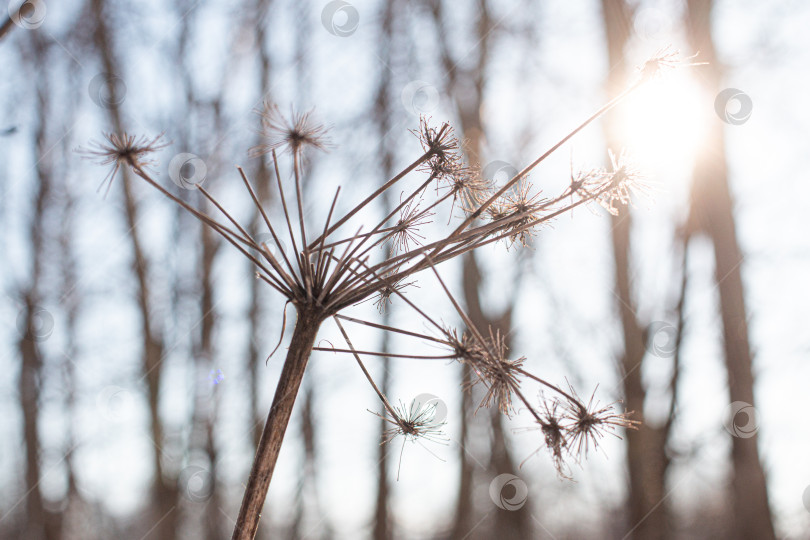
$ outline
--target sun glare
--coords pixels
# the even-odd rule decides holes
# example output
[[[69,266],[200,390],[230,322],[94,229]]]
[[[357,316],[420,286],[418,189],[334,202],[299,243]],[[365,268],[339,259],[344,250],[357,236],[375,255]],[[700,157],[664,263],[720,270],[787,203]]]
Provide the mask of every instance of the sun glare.
[[[676,70],[662,79],[645,85],[619,110],[619,136],[639,166],[665,181],[672,181],[671,177],[680,176],[690,168],[696,152],[704,136],[705,124],[703,123],[705,104],[701,102],[699,85],[689,74],[689,70]]]

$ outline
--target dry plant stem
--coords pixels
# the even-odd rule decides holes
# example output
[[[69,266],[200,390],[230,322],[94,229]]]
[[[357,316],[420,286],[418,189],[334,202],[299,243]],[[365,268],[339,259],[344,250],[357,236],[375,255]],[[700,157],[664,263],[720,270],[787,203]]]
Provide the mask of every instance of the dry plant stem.
[[[585,127],[608,111],[643,84],[644,80],[639,80],[638,82],[629,87],[594,113],[587,119],[565,136],[534,161],[527,166],[517,174],[478,208],[467,217],[456,229],[449,237],[453,237],[461,233],[465,228],[482,214],[485,210],[508,190],[528,175],[528,173],[553,153]]]
[[[432,152],[427,152],[412,163],[361,202],[342,218],[327,230],[323,236],[327,236],[335,231],[363,208],[375,199],[381,194],[431,157]],[[320,241],[322,237],[318,237],[309,248],[314,248]]]
[[[339,321],[337,317],[333,317],[335,321],[358,364],[361,369],[386,409],[393,418],[397,418],[397,414],[375,382],[355,350],[353,345],[349,337],[344,328]]]
[[[441,355],[423,355],[401,354],[385,352],[369,351],[350,349],[345,349],[330,347],[314,347],[312,351],[318,351],[338,353],[351,353],[354,355],[360,355],[375,356],[393,358],[402,358],[428,360],[448,360],[455,359],[457,356],[453,354]]]
[[[317,314],[310,311],[300,310],[298,316],[288,352],[275,393],[272,404],[255,456],[232,537],[232,540],[252,540],[256,535],[262,510],[297,394],[322,320]]]

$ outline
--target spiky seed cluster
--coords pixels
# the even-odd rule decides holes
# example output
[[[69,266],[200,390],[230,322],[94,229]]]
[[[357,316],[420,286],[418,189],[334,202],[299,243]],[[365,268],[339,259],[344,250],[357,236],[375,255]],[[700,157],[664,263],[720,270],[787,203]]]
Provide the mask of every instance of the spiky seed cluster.
[[[540,407],[530,409],[535,418],[535,425],[525,430],[542,430],[544,441],[544,446],[549,452],[558,475],[562,478],[571,478],[567,461],[570,457],[575,463],[586,457],[591,447],[598,448],[598,444],[607,433],[622,438],[615,432],[615,428],[636,429],[639,422],[630,419],[631,412],[615,412],[614,404],[598,409],[593,396],[586,406],[572,389],[564,393],[564,398],[556,397],[548,400],[540,393]],[[540,447],[528,457],[536,454],[544,447]]]
[[[411,285],[415,285],[416,281],[404,282],[404,279],[397,282],[390,282],[386,281],[380,290],[373,304],[377,307],[379,313],[381,314],[385,313],[387,306],[392,303],[391,297],[397,294],[401,294],[402,290]]]
[[[312,122],[312,110],[301,114],[291,110],[289,118],[285,118],[277,105],[265,100],[262,109],[256,111],[261,117],[261,135],[264,140],[249,150],[249,156],[256,157],[270,153],[275,150],[288,150],[293,154],[298,154],[304,147],[310,147],[321,150],[329,149],[330,144],[326,136],[326,127]]]
[[[443,124],[438,128],[430,127],[429,118],[423,115],[420,119],[420,126],[418,131],[412,131],[418,138],[425,152],[430,156],[422,169],[430,173],[432,177],[441,180],[447,177],[453,177],[463,171],[462,158],[458,152],[459,144],[452,127],[447,124]]]
[[[479,404],[478,409],[496,404],[501,412],[507,415],[512,414],[512,393],[519,389],[520,383],[517,371],[522,368],[525,357],[514,360],[508,359],[508,350],[504,337],[498,332],[493,332],[491,328],[489,337],[484,344],[471,332],[464,332],[459,339],[457,330],[445,330],[445,336],[453,351],[453,357],[460,362],[469,366],[474,372],[477,378],[470,383],[471,387],[481,382],[487,389],[484,396]]]
[[[121,134],[113,133],[104,133],[103,136],[106,142],[91,141],[89,148],[79,148],[78,152],[85,157],[94,161],[100,165],[113,165],[100,185],[99,189],[107,184],[105,195],[109,192],[113,179],[122,165],[145,167],[153,165],[154,161],[147,156],[167,146],[168,142],[162,141],[162,134],[152,138],[130,135],[125,132]]]
[[[467,214],[474,212],[489,196],[491,192],[491,182],[480,176],[480,172],[466,167],[461,167],[454,174],[444,176],[437,185],[437,194],[444,188],[452,198],[451,205],[451,220],[453,210],[457,207]]]
[[[512,396],[520,387],[519,371],[525,361],[525,357],[521,357],[515,360],[509,360],[508,351],[504,337],[498,332],[493,333],[490,328],[490,336],[484,363],[479,374],[483,383],[488,387],[484,397],[479,405],[479,408],[497,404],[498,409],[504,414],[508,416],[513,412]]]
[[[407,407],[402,401],[398,406],[393,408],[393,413],[387,410],[385,415],[375,414],[393,426],[385,431],[383,443],[389,442],[397,436],[402,436],[407,440],[414,441],[421,438],[433,442],[442,442],[446,440],[443,431],[446,422],[444,420],[438,421],[436,417],[436,403],[425,404],[413,399]]]
[[[634,196],[649,197],[650,191],[646,183],[645,177],[633,163],[624,150],[617,156],[610,149],[608,153],[611,164],[611,171],[602,168],[581,172],[571,179],[570,192],[582,198],[596,202],[612,215],[618,215],[617,203],[626,206],[632,204]]]
[[[627,206],[631,203],[633,194],[646,196],[650,193],[644,181],[644,175],[629,161],[624,150],[617,156],[610,150],[609,155],[612,167],[612,171],[607,174],[608,189],[604,190],[596,199],[612,215],[618,215],[617,203]]]
[[[585,407],[571,388],[571,393],[577,398],[577,402],[571,402],[566,405],[566,411],[564,418],[567,423],[566,429],[569,437],[569,446],[577,456],[586,457],[591,447],[598,448],[599,442],[608,433],[618,437],[615,433],[615,428],[626,428],[635,429],[640,422],[630,419],[629,413],[615,412],[613,404],[599,408],[598,401],[594,402],[595,396],[595,391]]]
[[[445,336],[453,351],[453,355],[455,359],[470,366],[476,373],[479,377],[483,377],[483,371],[486,361],[486,352],[482,346],[481,347],[469,331],[463,332],[459,338],[457,329],[444,329]]]
[[[517,244],[521,246],[527,246],[535,233],[535,228],[528,225],[537,220],[538,214],[543,209],[543,204],[546,200],[540,198],[540,192],[532,194],[532,186],[530,182],[522,180],[506,195],[500,211],[510,220],[509,231],[515,231],[508,236],[512,245]]]
[[[549,200],[541,198],[540,192],[533,193],[533,186],[528,180],[522,179],[512,188],[487,207],[485,215],[489,222],[502,225],[494,229],[492,234],[504,237],[508,240],[507,247],[518,245],[524,247],[530,244],[532,237],[536,234],[535,225],[541,221],[540,214],[549,204]]]
[[[401,208],[399,219],[393,228],[393,232],[390,237],[389,241],[392,247],[395,252],[409,251],[411,243],[421,245],[421,240],[425,240],[425,236],[418,233],[418,227],[425,225],[431,222],[431,217],[435,214],[429,211],[420,211],[419,206],[419,201],[416,199],[412,199]]]
[[[670,45],[660,49],[649,59],[643,64],[637,67],[637,69],[643,82],[649,81],[658,78],[666,71],[681,67],[707,65],[707,62],[691,62],[689,61],[697,57],[699,52],[689,57],[679,58],[680,54],[679,50],[673,49]]]
[[[541,405],[543,409],[538,423],[543,434],[545,445],[551,454],[555,468],[561,476],[566,476],[564,472],[565,470],[564,452],[567,450],[568,442],[566,437],[567,431],[563,424],[563,419],[558,410],[560,403],[559,399],[545,400],[541,398]]]

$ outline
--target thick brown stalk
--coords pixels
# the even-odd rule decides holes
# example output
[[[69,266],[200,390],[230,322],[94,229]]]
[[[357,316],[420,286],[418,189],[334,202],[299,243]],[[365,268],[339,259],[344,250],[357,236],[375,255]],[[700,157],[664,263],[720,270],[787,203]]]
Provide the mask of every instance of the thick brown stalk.
[[[258,446],[233,534],[231,540],[252,540],[256,535],[262,510],[287,427],[308,360],[311,353],[322,318],[317,314],[302,308],[298,313],[297,320],[288,352],[275,393],[270,411]]]

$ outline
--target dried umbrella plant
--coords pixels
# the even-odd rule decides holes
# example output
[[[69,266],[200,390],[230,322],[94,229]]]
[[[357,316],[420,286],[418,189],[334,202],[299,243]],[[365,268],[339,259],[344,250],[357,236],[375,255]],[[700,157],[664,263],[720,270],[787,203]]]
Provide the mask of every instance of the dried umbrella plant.
[[[485,181],[463,165],[457,141],[449,124],[433,127],[422,117],[417,135],[425,152],[337,220],[334,215],[340,188],[336,192],[322,230],[314,234],[305,227],[302,192],[302,153],[305,148],[325,148],[324,130],[304,114],[285,119],[274,104],[266,104],[261,114],[265,142],[249,151],[252,156],[271,154],[284,221],[273,225],[241,167],[237,169],[246,189],[268,229],[273,244],[262,242],[251,236],[201,185],[198,190],[226,219],[219,220],[191,206],[162,187],[147,171],[148,155],[163,146],[158,140],[109,133],[105,141],[81,152],[113,168],[105,179],[110,182],[121,165],[130,167],[141,178],[217,232],[255,265],[258,276],[295,306],[297,318],[269,414],[256,452],[232,539],[250,539],[255,536],[263,506],[293,406],[311,351],[320,350],[351,354],[382,401],[390,427],[386,440],[401,435],[407,440],[438,440],[441,426],[431,410],[415,403],[394,408],[380,391],[360,358],[367,355],[413,358],[453,359],[469,365],[487,391],[479,407],[497,406],[506,415],[514,413],[513,395],[529,411],[560,474],[564,476],[564,457],[580,458],[606,434],[619,427],[632,428],[636,423],[626,413],[582,401],[572,389],[565,390],[523,369],[524,358],[510,359],[502,335],[475,327],[436,272],[436,266],[471,250],[503,239],[508,244],[525,244],[536,227],[580,205],[595,202],[614,214],[616,203],[628,204],[632,193],[643,188],[639,174],[622,156],[610,155],[612,170],[596,169],[577,175],[559,196],[546,200],[533,193],[527,175],[572,137],[647,81],[657,77],[664,69],[697,64],[678,59],[676,53],[663,49],[641,67],[637,81],[582,123],[501,187]],[[446,348],[446,355],[421,356],[355,350],[341,321],[405,335]],[[441,325],[402,294],[409,278],[425,269],[433,272],[466,327],[462,332]],[[400,298],[435,330],[434,336],[346,316],[341,311],[376,296],[380,310],[394,296]],[[345,233],[348,222],[386,191],[417,170],[428,176],[371,230]],[[461,223],[445,236],[429,242],[418,230],[445,200],[463,213]],[[314,346],[318,330],[331,317],[346,340],[346,348]],[[289,203],[281,179],[277,154],[280,149],[291,155],[295,205]],[[536,381],[556,395],[535,405],[521,390],[521,379]],[[430,185],[436,183],[437,198],[420,209]],[[380,256],[387,251],[373,248],[387,244],[394,248],[390,256]],[[284,237],[293,245],[289,257],[284,248]]]

